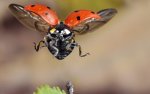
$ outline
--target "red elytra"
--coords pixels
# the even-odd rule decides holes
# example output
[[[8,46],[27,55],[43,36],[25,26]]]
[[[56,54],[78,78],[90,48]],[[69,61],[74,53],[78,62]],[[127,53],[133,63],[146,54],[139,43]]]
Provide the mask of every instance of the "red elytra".
[[[65,22],[66,25],[70,27],[73,27],[86,20],[87,19],[93,18],[96,19],[100,19],[101,17],[96,13],[92,11],[88,10],[78,10],[80,11],[75,11],[69,14],[66,19]]]
[[[58,24],[59,22],[59,18],[57,16],[56,12],[50,9],[51,8],[44,5],[38,4],[34,4],[36,5],[28,5],[24,7],[25,10],[33,12],[37,14],[41,17],[49,24],[52,26],[54,26]]]

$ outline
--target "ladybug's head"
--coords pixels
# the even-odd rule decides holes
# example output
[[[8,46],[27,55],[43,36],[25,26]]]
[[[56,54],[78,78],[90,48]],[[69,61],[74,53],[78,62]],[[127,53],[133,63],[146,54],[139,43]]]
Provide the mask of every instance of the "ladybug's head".
[[[62,38],[67,39],[71,37],[72,38],[73,33],[71,31],[69,27],[67,26],[62,22],[61,22],[56,26],[54,26],[56,27],[49,30],[50,35],[54,36],[58,38]]]
[[[62,22],[61,22],[54,28],[60,31],[64,30],[65,29],[70,28],[67,26]]]

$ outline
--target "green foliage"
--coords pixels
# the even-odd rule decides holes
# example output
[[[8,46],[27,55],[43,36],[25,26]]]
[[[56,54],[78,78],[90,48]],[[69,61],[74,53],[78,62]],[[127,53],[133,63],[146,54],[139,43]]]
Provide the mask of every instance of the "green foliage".
[[[60,13],[59,15],[64,19],[67,15],[69,13],[72,11],[76,10],[85,9],[96,11],[98,11],[102,9],[109,8],[118,8],[124,5],[124,0],[55,0],[60,7],[61,11],[58,13]]]
[[[52,88],[48,85],[43,85],[38,88],[37,89],[33,94],[65,94],[67,93],[63,90],[62,90],[58,87],[52,87]]]
[[[123,3],[124,0],[56,0],[58,3],[59,4],[65,8],[68,9],[83,9],[81,8],[88,9],[96,9],[103,8],[114,7],[118,7],[124,4]]]

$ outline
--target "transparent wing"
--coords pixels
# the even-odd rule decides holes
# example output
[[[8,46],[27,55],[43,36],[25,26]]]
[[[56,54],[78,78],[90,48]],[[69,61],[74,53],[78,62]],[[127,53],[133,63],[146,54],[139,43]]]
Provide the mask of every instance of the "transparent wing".
[[[24,10],[24,7],[16,4],[12,4],[10,5],[9,6],[9,7],[15,17],[23,24],[27,27],[31,29],[37,30],[38,31],[44,33],[48,32],[48,30],[50,27],[50,25],[42,19],[39,15],[32,12],[31,12]]]
[[[84,34],[90,31],[92,31],[92,30],[100,27],[109,21],[117,12],[117,10],[115,9],[104,9],[106,10],[102,10],[96,13],[101,17],[100,19],[92,18],[87,19],[83,21],[77,25],[73,27],[72,28],[73,31],[78,33],[79,34]]]

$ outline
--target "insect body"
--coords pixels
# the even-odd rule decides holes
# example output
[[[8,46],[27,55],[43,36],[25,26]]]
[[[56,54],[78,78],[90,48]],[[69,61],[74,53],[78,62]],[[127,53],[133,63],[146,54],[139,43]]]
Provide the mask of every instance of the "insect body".
[[[116,9],[107,9],[100,11],[96,13],[92,11],[88,10],[81,10],[75,11],[71,13],[66,17],[65,21],[60,21],[56,13],[50,7],[43,5],[39,4],[23,6],[15,4],[10,4],[9,7],[12,12],[17,19],[22,23],[28,27],[32,29],[35,29],[40,32],[43,33],[44,37],[45,38],[38,43],[39,44],[34,43],[35,50],[38,51],[42,47],[47,47],[50,52],[58,59],[61,60],[68,56],[72,51],[75,47],[79,47],[79,56],[83,57],[89,54],[90,53],[82,54],[81,47],[78,43],[76,43],[74,38],[76,33],[81,34],[83,34],[96,28],[101,26],[107,22],[117,13]],[[44,46],[41,45],[44,44]]]

